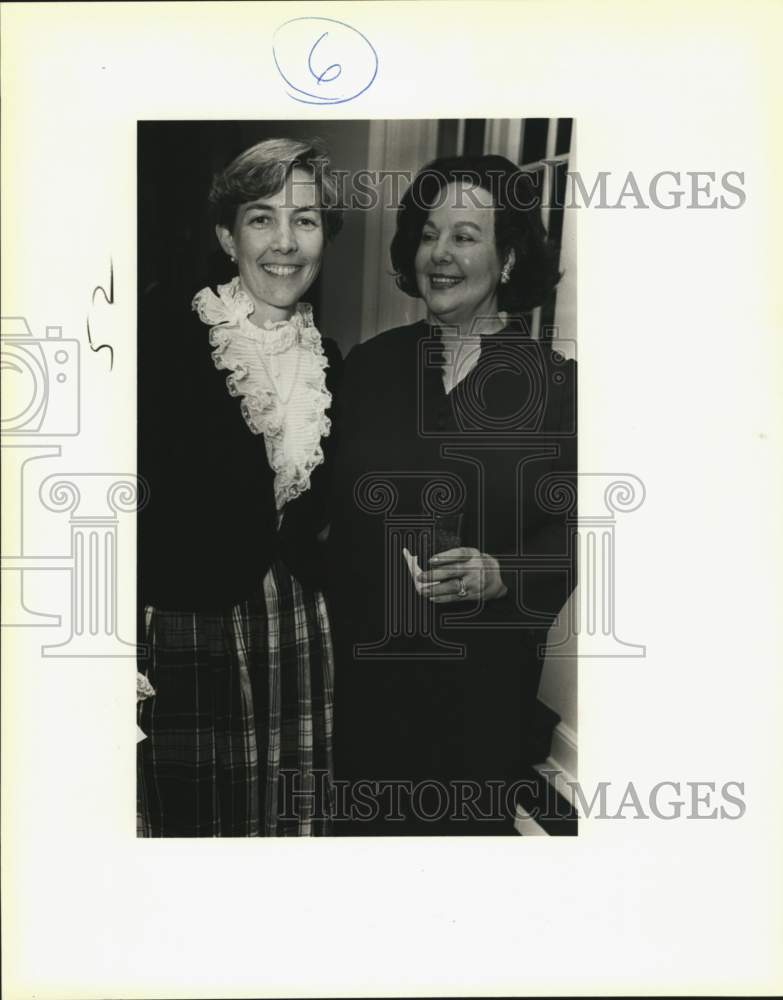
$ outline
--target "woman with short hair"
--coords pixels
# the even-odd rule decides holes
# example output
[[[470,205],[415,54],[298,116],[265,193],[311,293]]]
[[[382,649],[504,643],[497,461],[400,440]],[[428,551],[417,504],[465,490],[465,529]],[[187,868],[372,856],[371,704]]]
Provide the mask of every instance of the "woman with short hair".
[[[328,801],[331,772],[333,657],[322,587],[323,567],[317,537],[324,527],[325,469],[331,442],[329,412],[341,358],[334,342],[322,339],[304,297],[318,274],[326,246],[341,226],[336,181],[325,150],[317,143],[274,138],[247,149],[215,177],[210,195],[220,246],[237,266],[237,275],[226,284],[197,291],[191,302],[148,296],[140,311],[139,468],[149,487],[149,502],[139,515],[140,604],[144,613],[142,641],[149,648],[139,667],[154,692],[139,703],[139,724],[146,737],[139,745],[138,786],[142,833],[147,836],[235,836],[322,835],[328,831]]]

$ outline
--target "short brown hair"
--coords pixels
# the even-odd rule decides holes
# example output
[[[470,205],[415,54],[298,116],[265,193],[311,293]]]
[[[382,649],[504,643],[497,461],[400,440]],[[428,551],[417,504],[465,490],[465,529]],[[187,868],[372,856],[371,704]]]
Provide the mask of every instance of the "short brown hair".
[[[243,152],[214,177],[209,196],[210,203],[215,209],[217,223],[231,230],[235,226],[237,209],[242,204],[275,194],[281,190],[295,166],[311,172],[319,196],[324,229],[327,240],[333,239],[342,227],[343,217],[340,204],[337,179],[331,169],[328,152],[321,140],[300,141],[292,139],[268,139],[254,145]]]

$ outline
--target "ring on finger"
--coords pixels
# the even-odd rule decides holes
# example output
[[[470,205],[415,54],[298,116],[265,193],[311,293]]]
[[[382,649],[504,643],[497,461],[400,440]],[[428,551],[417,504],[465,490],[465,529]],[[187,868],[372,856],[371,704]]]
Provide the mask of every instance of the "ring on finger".
[[[458,577],[458,589],[456,593],[458,597],[463,597],[467,596],[467,589],[465,585],[464,577]]]

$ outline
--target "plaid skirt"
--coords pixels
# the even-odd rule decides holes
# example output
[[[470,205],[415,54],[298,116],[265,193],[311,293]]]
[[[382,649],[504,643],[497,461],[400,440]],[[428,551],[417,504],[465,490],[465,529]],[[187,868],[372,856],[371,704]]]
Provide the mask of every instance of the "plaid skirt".
[[[137,780],[140,836],[326,836],[330,831],[332,760],[333,655],[324,595],[304,589],[279,562],[266,573],[260,594],[222,614],[175,612],[146,607],[148,658],[138,669],[147,676],[156,693],[138,705],[138,723],[147,738],[139,742]]]

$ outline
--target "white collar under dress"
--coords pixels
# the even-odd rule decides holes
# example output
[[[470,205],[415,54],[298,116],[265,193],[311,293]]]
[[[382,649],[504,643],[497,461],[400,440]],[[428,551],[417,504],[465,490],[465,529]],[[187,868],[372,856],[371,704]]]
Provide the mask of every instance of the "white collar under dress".
[[[314,325],[311,306],[300,302],[290,319],[257,327],[247,318],[254,310],[254,303],[237,278],[217,288],[217,295],[208,287],[198,292],[191,303],[201,320],[210,327],[209,337],[215,367],[229,371],[226,381],[229,395],[241,398],[240,409],[249,429],[255,434],[263,434],[268,462],[275,476],[274,487],[276,506],[280,517],[286,503],[309,490],[312,471],[325,460],[320,440],[330,434],[330,421],[325,412],[331,403],[331,395],[327,389],[325,373],[328,363],[323,351],[320,333]]]

